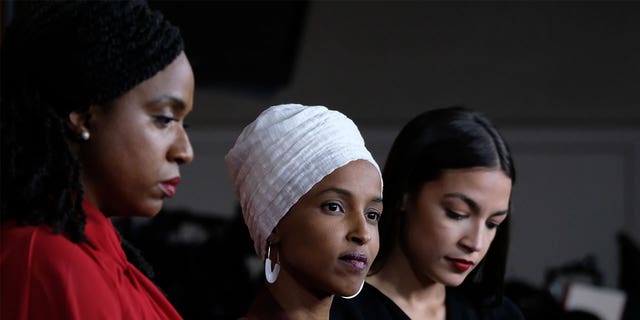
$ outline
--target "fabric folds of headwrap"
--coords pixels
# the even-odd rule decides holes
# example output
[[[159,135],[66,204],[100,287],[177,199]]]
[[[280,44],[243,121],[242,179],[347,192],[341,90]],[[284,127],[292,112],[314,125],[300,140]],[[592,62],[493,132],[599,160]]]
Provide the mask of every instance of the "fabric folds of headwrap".
[[[244,218],[254,243],[255,250],[261,258],[265,258],[266,242],[272,231],[293,205],[316,184],[333,171],[355,160],[366,160],[373,164],[380,174],[379,167],[366,147],[358,129],[352,121],[340,112],[330,110],[323,106],[305,106],[297,104],[287,104],[270,107],[260,114],[256,120],[244,128],[231,150],[226,154],[225,159],[232,183],[239,198]]]

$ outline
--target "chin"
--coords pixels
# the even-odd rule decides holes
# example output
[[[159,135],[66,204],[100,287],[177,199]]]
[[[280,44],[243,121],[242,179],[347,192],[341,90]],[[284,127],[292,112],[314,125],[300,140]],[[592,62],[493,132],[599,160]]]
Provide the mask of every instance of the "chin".
[[[443,284],[448,287],[456,287],[462,284],[466,278],[468,274],[446,274],[448,275],[444,275],[436,282],[439,282]]]
[[[343,286],[342,286],[337,290],[336,290],[335,294],[341,296],[351,296],[355,294],[359,291],[361,286],[363,283],[364,279],[355,282],[353,281],[345,281]]]
[[[142,216],[147,217],[155,217],[161,210],[161,206],[160,208],[149,211],[144,213]]]
[[[358,291],[359,289],[359,285],[358,288],[347,290],[345,291],[335,292],[335,296],[345,297],[349,297],[355,295]]]
[[[161,200],[153,200],[140,207],[136,211],[133,215],[135,216],[142,217],[153,217],[157,215],[161,210],[162,209],[163,201]]]

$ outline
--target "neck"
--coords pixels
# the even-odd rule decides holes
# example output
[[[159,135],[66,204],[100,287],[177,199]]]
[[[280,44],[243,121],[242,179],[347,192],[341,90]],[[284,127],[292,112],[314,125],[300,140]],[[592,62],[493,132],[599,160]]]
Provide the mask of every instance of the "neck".
[[[445,303],[446,289],[444,285],[416,272],[412,267],[410,262],[405,253],[401,250],[399,246],[395,246],[387,262],[378,273],[367,278],[367,282],[374,286],[388,297],[409,316],[413,319],[421,319],[428,315],[430,319],[444,319],[445,311]]]
[[[288,319],[295,320],[310,319],[325,320],[329,319],[329,313],[331,304],[333,299],[333,295],[327,294],[317,294],[304,286],[282,268],[279,276],[276,282],[267,286],[267,288],[278,303],[287,315]]]

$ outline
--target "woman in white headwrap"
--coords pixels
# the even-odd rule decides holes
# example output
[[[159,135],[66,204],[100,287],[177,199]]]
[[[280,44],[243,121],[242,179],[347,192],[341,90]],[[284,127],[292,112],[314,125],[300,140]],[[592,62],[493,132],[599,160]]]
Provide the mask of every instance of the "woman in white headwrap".
[[[367,149],[355,124],[344,115],[321,106],[308,106],[289,104],[274,106],[266,110],[253,122],[245,128],[225,158],[232,182],[239,197],[242,211],[257,253],[265,262],[265,275],[267,282],[256,298],[245,319],[328,319],[333,295],[354,296],[361,290],[366,275],[379,247],[377,224],[382,212],[382,183],[380,169]]]

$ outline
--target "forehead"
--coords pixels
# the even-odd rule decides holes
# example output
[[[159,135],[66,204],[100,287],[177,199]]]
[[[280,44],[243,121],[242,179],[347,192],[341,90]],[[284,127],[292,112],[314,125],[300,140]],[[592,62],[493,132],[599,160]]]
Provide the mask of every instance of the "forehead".
[[[473,168],[455,169],[444,170],[438,180],[445,186],[461,184],[462,183],[470,183],[478,187],[488,187],[497,183],[506,183],[511,184],[511,179],[500,169],[496,168],[474,167]]]
[[[479,168],[453,169],[443,171],[442,175],[437,180],[426,183],[423,192],[427,192],[437,197],[452,193],[461,193],[479,203],[488,203],[493,206],[505,208],[508,206],[512,185],[511,180],[502,170],[495,168]]]
[[[364,193],[368,196],[372,194],[379,197],[381,193],[381,181],[380,174],[374,165],[367,161],[363,160],[356,160],[350,162],[334,171],[325,177],[307,193],[312,195],[322,191],[328,188],[338,187],[342,189],[356,191],[360,193]]]
[[[169,96],[181,101],[189,109],[192,107],[195,82],[193,72],[186,56],[184,52],[179,55],[166,67],[150,78],[140,83],[120,97],[115,100],[136,101],[140,103],[145,103],[162,96]]]

